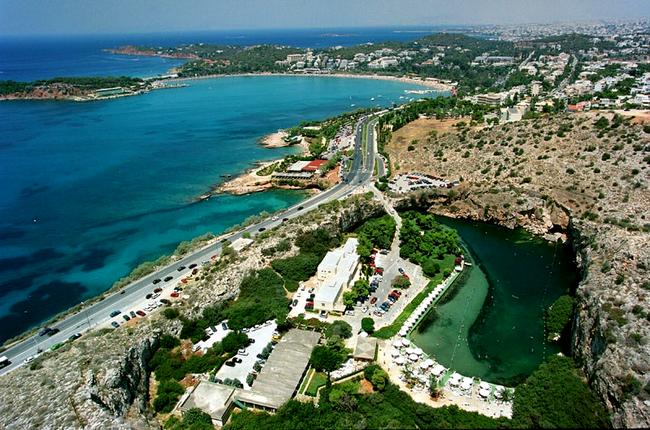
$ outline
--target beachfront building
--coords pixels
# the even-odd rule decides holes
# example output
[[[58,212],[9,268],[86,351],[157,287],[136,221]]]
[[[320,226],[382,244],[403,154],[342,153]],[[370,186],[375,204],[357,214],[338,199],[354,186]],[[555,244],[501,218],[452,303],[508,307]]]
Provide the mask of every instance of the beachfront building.
[[[349,238],[343,246],[327,253],[319,265],[317,271],[317,279],[319,283],[315,296],[314,305],[314,310],[330,312],[341,313],[345,311],[345,306],[342,302],[342,292],[350,286],[357,273],[359,265],[359,257],[356,250],[358,245],[358,240],[355,238]]]

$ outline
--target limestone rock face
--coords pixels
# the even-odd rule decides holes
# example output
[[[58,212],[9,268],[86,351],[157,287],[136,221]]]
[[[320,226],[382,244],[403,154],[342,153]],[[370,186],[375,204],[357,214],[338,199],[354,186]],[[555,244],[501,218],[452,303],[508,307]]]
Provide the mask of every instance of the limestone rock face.
[[[149,423],[146,417],[146,409],[149,380],[146,364],[158,342],[158,334],[147,333],[145,326],[130,335],[124,330],[107,332],[100,335],[88,335],[43,361],[41,369],[31,370],[26,366],[2,377],[2,390],[0,394],[0,427],[10,429],[57,428],[154,428],[156,423]]]

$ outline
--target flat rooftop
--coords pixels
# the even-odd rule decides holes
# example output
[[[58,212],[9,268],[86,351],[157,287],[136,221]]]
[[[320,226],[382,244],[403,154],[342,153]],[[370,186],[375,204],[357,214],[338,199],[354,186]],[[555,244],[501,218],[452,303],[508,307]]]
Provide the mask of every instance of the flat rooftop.
[[[233,399],[233,395],[236,390],[236,388],[206,381],[201,381],[181,405],[180,410],[184,412],[193,408],[198,408],[209,414],[212,419],[222,421]]]
[[[254,383],[250,391],[240,391],[237,395],[237,400],[276,409],[287,401],[291,399],[298,387],[309,361],[312,350],[318,344],[321,334],[315,332],[297,329],[293,329],[284,335],[275,347]]]

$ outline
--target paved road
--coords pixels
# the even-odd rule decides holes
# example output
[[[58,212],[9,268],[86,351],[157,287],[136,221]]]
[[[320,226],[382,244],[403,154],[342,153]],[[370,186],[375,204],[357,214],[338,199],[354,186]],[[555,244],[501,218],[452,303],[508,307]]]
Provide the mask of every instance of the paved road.
[[[11,364],[0,371],[1,375],[23,364],[24,360],[37,354],[38,350],[45,350],[58,343],[66,341],[73,334],[83,332],[98,325],[104,325],[111,319],[109,315],[113,310],[129,309],[135,304],[142,301],[145,295],[158,286],[163,286],[164,281],[154,286],[153,280],[173,276],[172,283],[189,274],[189,269],[177,270],[182,266],[188,267],[191,263],[199,265],[221,251],[222,243],[215,243],[198,250],[178,261],[130,284],[118,292],[103,299],[51,326],[60,329],[59,333],[51,337],[34,335],[12,346],[0,354],[9,358]],[[355,151],[350,172],[341,183],[323,192],[258,223],[249,226],[227,237],[227,242],[232,242],[248,234],[254,236],[262,230],[273,228],[281,224],[284,218],[291,219],[316,208],[321,204],[348,196],[359,187],[369,182],[372,178],[375,157],[374,132],[376,118],[364,117],[356,124]],[[362,145],[362,130],[365,123],[369,123],[367,141],[372,144]]]

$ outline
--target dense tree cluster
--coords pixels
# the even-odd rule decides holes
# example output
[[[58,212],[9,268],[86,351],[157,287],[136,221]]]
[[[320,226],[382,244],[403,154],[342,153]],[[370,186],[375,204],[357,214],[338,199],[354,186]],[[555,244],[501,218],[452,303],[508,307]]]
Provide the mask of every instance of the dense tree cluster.
[[[573,298],[568,295],[562,295],[546,310],[545,317],[546,330],[550,337],[562,333],[569,322],[573,313]]]
[[[329,249],[340,244],[340,240],[338,236],[334,236],[325,229],[317,229],[312,231],[301,234],[296,238],[295,244],[299,247],[300,251],[298,255],[282,259],[275,259],[271,264],[274,270],[280,274],[284,280],[286,289],[290,291],[296,291],[298,287],[298,282],[307,280],[315,274],[319,264]]]
[[[401,245],[400,252],[400,256],[417,264],[422,265],[432,258],[442,260],[445,255],[457,255],[460,251],[458,234],[453,230],[445,227],[436,221],[434,216],[430,214],[424,214],[414,211],[410,211],[403,214],[403,221],[400,233]],[[427,267],[430,272],[431,264],[427,262]]]
[[[358,237],[359,243],[357,251],[361,258],[366,258],[370,257],[373,248],[386,249],[390,248],[396,229],[396,224],[394,219],[389,215],[385,215],[381,217],[369,219],[360,227],[356,231]]]
[[[609,427],[608,416],[604,408],[595,395],[578,375],[572,360],[568,357],[552,356],[547,362],[542,364],[525,382],[517,387],[513,407],[513,418],[512,423],[514,428],[600,428]]]

